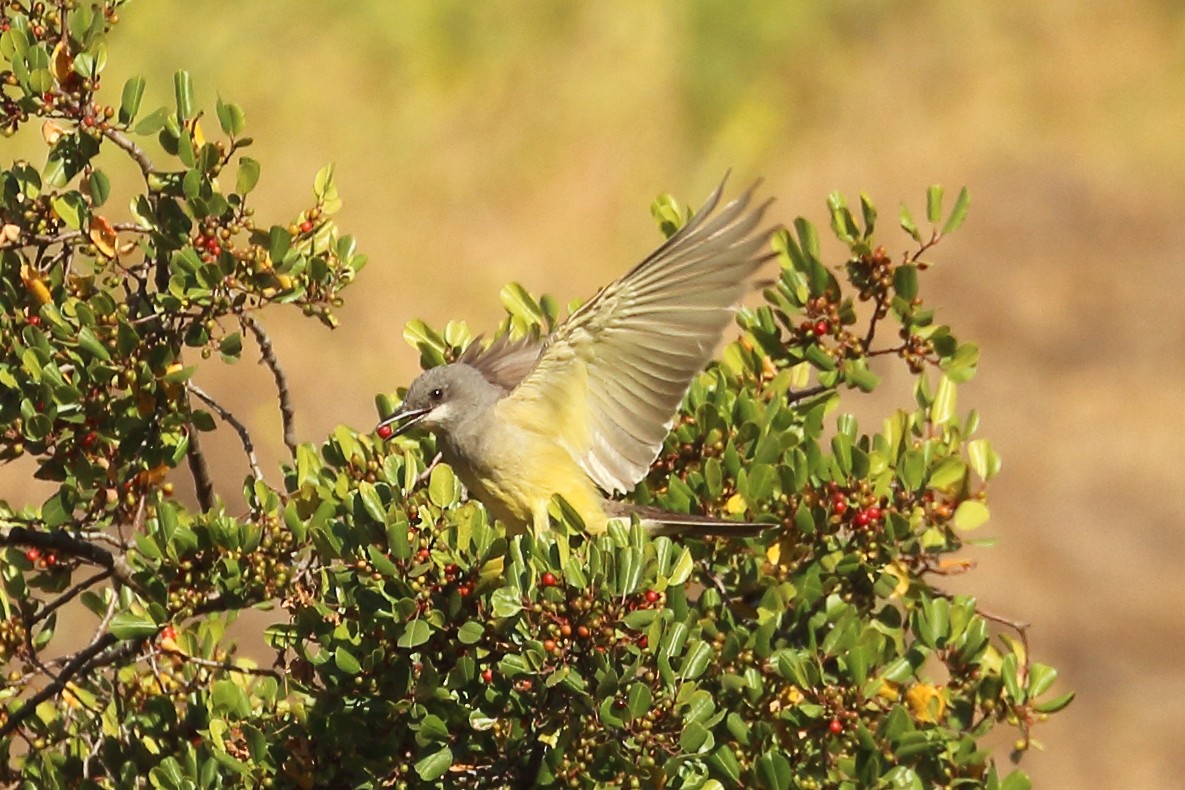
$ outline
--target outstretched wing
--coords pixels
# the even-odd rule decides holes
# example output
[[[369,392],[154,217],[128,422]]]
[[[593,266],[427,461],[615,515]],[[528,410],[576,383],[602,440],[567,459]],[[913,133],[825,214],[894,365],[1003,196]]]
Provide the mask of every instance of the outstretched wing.
[[[674,414],[695,375],[705,366],[733,316],[735,305],[752,285],[752,277],[769,257],[768,239],[772,229],[758,230],[769,201],[750,209],[752,189],[715,212],[723,187],[723,182],[687,224],[623,277],[602,289],[548,337],[534,368],[498,406],[503,418],[558,441],[597,485],[608,492],[628,491],[646,474],[668,432]]]
[[[543,346],[542,342],[536,337],[528,337],[515,341],[504,336],[494,340],[488,347],[482,347],[479,336],[462,353],[457,361],[471,366],[478,370],[488,382],[508,392],[514,389],[532,369],[538,359]]]

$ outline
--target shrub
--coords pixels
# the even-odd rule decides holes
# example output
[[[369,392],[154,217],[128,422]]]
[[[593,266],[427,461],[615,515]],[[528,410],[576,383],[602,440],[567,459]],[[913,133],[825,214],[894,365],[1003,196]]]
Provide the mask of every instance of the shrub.
[[[333,309],[366,260],[331,219],[339,204],[330,168],[316,175],[311,205],[291,221],[260,223],[249,204],[261,167],[247,155],[243,110],[219,100],[213,123],[194,106],[189,74],[175,75],[175,106],[141,112],[144,79],[129,79],[117,104],[108,104],[101,77],[119,2],[11,5],[0,23],[4,132],[38,120],[49,151],[43,168],[16,161],[0,175],[0,455],[24,459],[58,488],[44,503],[1,503],[0,655],[7,671],[0,731],[4,781],[35,787],[211,787],[233,784],[297,787],[611,785],[689,787],[1028,786],[1019,770],[1002,776],[981,738],[1001,722],[1018,729],[1017,754],[1030,747],[1030,726],[1071,699],[1048,696],[1056,671],[1030,659],[1024,628],[979,610],[973,598],[944,594],[935,577],[967,569],[956,553],[988,516],[984,490],[1000,461],[956,403],[956,386],[975,374],[977,347],[957,340],[920,298],[919,281],[935,245],[965,218],[966,192],[944,213],[941,189],[928,191],[924,232],[903,208],[900,220],[913,248],[894,258],[878,244],[873,203],[861,195],[857,220],[838,194],[828,200],[832,230],[850,252],[839,266],[824,265],[815,228],[802,218],[776,237],[781,274],[759,309],[741,312],[741,337],[694,383],[654,469],[632,497],[671,509],[742,515],[771,524],[763,537],[743,542],[678,542],[622,527],[591,539],[572,529],[559,501],[552,534],[509,536],[463,494],[447,465],[430,466],[432,439],[384,442],[341,426],[319,446],[294,443],[289,390],[258,314],[290,303],[332,327]],[[247,337],[272,371],[291,459],[274,485],[259,466],[247,428],[195,383],[213,355],[235,362]],[[882,355],[915,375],[914,404],[888,415],[876,433],[861,429],[840,403],[878,385],[869,363]],[[239,435],[250,470],[241,495],[214,491],[199,435],[228,427]],[[276,661],[267,668],[237,656],[224,631],[238,610],[276,605],[283,614],[265,635]],[[503,333],[545,331],[558,320],[556,304],[508,286]],[[405,333],[429,365],[453,358],[471,339],[468,326],[454,321],[440,333],[413,321]],[[94,630],[84,646],[56,657],[55,627],[65,605],[93,612]],[[109,161],[127,156],[141,172],[128,217],[110,206]],[[177,504],[168,473],[186,463],[199,507]],[[678,205],[664,197],[653,208],[666,233],[683,221]]]

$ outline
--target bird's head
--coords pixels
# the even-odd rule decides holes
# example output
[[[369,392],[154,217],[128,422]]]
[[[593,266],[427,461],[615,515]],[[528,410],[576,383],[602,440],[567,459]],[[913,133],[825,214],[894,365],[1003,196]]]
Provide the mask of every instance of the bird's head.
[[[477,369],[463,363],[453,363],[425,371],[411,383],[401,406],[393,414],[378,424],[379,429],[389,426],[393,429],[390,435],[399,435],[415,427],[421,427],[439,433],[447,433],[460,422],[477,414],[496,398],[500,391],[488,382]]]

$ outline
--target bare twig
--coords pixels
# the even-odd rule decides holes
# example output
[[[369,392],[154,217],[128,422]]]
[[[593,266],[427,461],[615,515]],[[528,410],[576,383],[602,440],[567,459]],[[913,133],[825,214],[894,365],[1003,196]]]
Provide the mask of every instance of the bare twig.
[[[113,575],[113,569],[107,568],[98,573],[74,585],[36,613],[29,621],[29,626],[45,619],[54,611],[67,603],[82,592]]]
[[[208,465],[201,449],[198,431],[192,429],[190,433],[187,451],[187,458],[191,473],[194,480],[196,498],[202,511],[209,511],[214,505],[214,488]]]
[[[814,396],[835,388],[834,387],[822,385],[818,385],[796,391],[791,391],[787,393],[787,403],[794,403]]]
[[[252,440],[248,430],[234,415],[222,406],[199,387],[191,382],[187,382],[187,389],[217,413],[220,418],[232,426],[239,436],[248,460],[253,476],[258,480],[262,480],[263,476],[256,457]]]
[[[124,150],[137,164],[146,180],[156,170],[154,165],[143,150],[134,142],[122,132],[113,128],[108,128],[103,133],[105,137],[118,147]]]
[[[39,691],[27,698],[19,708],[9,714],[7,719],[0,727],[0,740],[14,732],[26,719],[30,717],[41,703],[58,695],[74,677],[100,665],[100,654],[118,641],[116,637],[108,632],[89,646],[81,650],[64,666],[59,674],[52,681]]]
[[[240,666],[229,662],[221,662],[190,655],[180,651],[161,648],[149,654],[147,658],[153,658],[158,655],[167,655],[188,663],[207,668],[249,675],[271,677],[280,680],[280,674],[273,670],[264,668]]]
[[[296,448],[294,424],[294,411],[287,381],[279,362],[270,339],[259,322],[244,312],[238,311],[239,322],[252,332],[260,349],[261,359],[271,370],[275,383],[279,400],[279,405],[283,426],[283,441],[294,458],[296,454]]]

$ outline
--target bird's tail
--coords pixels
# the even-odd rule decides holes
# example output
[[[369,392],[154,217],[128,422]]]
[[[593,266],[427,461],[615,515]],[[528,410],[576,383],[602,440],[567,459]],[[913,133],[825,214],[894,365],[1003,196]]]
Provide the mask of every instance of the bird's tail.
[[[670,512],[658,508],[622,502],[606,502],[606,510],[611,518],[627,519],[636,515],[641,525],[653,536],[720,537],[736,539],[754,537],[773,526],[765,523],[732,521],[712,517]]]

